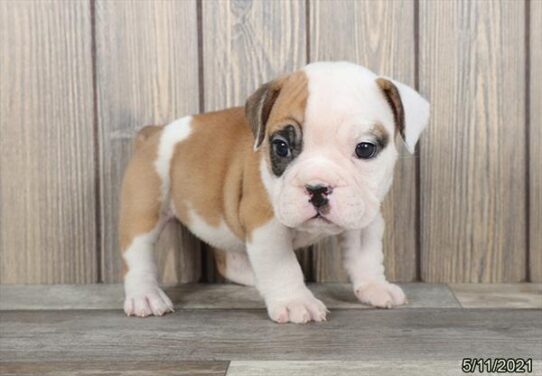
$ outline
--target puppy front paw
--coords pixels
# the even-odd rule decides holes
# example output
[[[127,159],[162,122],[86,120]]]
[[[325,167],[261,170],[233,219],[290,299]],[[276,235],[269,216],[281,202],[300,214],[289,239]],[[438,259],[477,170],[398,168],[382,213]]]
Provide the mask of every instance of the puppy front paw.
[[[145,317],[153,315],[156,316],[161,316],[169,312],[174,312],[173,304],[167,295],[158,287],[153,287],[143,291],[126,294],[124,305],[124,311],[127,316],[132,316]]]
[[[390,308],[408,303],[404,293],[400,287],[385,281],[383,282],[372,282],[364,285],[354,290],[356,296],[361,302],[379,308]]]
[[[324,304],[313,296],[311,292],[302,296],[286,300],[276,299],[270,299],[266,301],[267,309],[269,317],[274,321],[278,323],[285,323],[289,322],[296,323],[307,323],[311,321],[319,322],[326,321],[326,315],[329,312]]]

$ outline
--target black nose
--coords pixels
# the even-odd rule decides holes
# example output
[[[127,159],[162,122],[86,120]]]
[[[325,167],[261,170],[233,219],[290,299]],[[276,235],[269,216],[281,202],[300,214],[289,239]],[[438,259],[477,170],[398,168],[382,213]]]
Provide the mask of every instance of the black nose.
[[[330,192],[329,188],[325,186],[321,185],[306,185],[305,187],[311,198],[308,200],[315,206],[313,207],[319,208],[326,205],[328,202],[327,196]]]

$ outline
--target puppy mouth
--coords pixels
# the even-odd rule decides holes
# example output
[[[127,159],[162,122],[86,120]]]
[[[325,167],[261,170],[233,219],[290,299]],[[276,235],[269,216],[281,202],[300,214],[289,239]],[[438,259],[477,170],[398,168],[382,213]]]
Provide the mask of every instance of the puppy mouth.
[[[308,222],[309,221],[314,221],[323,223],[328,224],[334,224],[334,223],[326,218],[319,212],[317,212],[313,217],[309,218]]]

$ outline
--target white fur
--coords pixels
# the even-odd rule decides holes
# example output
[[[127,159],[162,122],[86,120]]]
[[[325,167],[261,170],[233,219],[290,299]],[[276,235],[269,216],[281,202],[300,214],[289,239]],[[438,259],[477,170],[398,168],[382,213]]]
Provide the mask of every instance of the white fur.
[[[430,104],[413,89],[406,85],[391,79],[387,78],[388,80],[392,81],[397,88],[399,92],[405,113],[405,144],[410,153],[414,153],[416,144],[422,132],[428,124],[430,112]]]
[[[170,185],[170,166],[175,147],[178,143],[188,138],[191,132],[191,125],[192,117],[188,116],[179,119],[165,126],[161,135],[157,158],[154,163],[157,171],[162,181],[162,202],[166,203]]]
[[[269,165],[260,172],[269,194],[277,217],[285,226],[307,232],[335,234],[343,230],[352,230],[364,228],[373,221],[392,182],[393,168],[398,154],[393,138],[396,132],[396,126],[393,111],[377,83],[378,76],[369,70],[358,65],[344,62],[310,64],[303,69],[308,78],[308,95],[303,128],[303,150],[280,177],[272,176]],[[413,147],[422,129],[426,126],[429,113],[429,105],[418,93],[402,84],[395,82],[404,102],[406,125],[406,142],[409,149]],[[355,156],[356,145],[361,142],[375,141],[376,126],[385,128],[389,137],[388,145],[373,159],[363,160]],[[327,212],[314,220],[317,211],[309,201],[310,197],[305,186],[321,184],[332,188],[332,193],[327,196],[329,203]]]
[[[173,311],[173,305],[165,293],[159,288],[158,275],[153,248],[166,218],[164,216],[156,227],[148,233],[137,236],[123,254],[128,270],[124,278],[125,296],[124,310],[127,315],[145,316],[154,315],[160,316],[169,311]],[[175,146],[189,136],[191,131],[190,125],[192,118],[188,116],[177,120],[165,126],[161,134],[157,157],[154,164],[162,182],[161,189],[161,201],[168,209],[170,181],[170,166]]]
[[[245,243],[241,240],[234,234],[223,220],[218,227],[212,226],[205,222],[205,220],[198,215],[195,210],[191,209],[189,211],[189,220],[188,227],[194,234],[207,243],[215,247],[226,251],[243,252],[245,251]]]
[[[254,270],[257,286],[266,300],[270,317],[276,321],[289,320],[287,309],[275,301],[293,300],[292,296],[303,295],[297,264],[285,250],[302,244],[307,245],[325,235],[341,234],[345,266],[352,281],[356,295],[362,302],[379,307],[389,307],[405,303],[405,296],[400,288],[387,282],[384,275],[382,241],[384,224],[380,211],[380,205],[391,185],[394,165],[398,154],[393,138],[396,128],[393,111],[376,81],[378,77],[373,72],[354,64],[342,62],[338,63],[314,63],[303,68],[308,78],[308,96],[303,129],[303,150],[280,177],[274,176],[266,162],[262,161],[260,172],[278,220],[259,229],[261,239],[269,238],[268,244],[263,240],[248,247],[248,251]],[[394,82],[401,95],[405,112],[405,142],[411,151],[427,122],[430,106],[418,93],[402,84]],[[360,160],[355,155],[355,146],[360,142],[371,141],[372,131],[377,124],[385,128],[389,136],[389,143],[374,159]],[[322,183],[334,190],[327,196],[329,211],[322,214],[326,220],[310,219],[317,213],[304,186]],[[272,239],[280,238],[285,242],[276,251]],[[284,285],[294,286],[290,291]]]
[[[129,316],[133,315],[143,317],[151,315],[161,316],[165,313],[173,310],[173,305],[171,301],[164,292],[159,288],[158,277],[154,253],[154,246],[162,226],[158,225],[157,227],[148,233],[137,236],[123,254],[123,257],[128,269],[124,279],[125,296],[124,311]]]
[[[224,256],[226,259],[225,268],[221,272],[225,278],[233,282],[250,286],[254,286],[254,278],[251,266],[247,257],[245,243],[233,233],[223,219],[218,227],[209,225],[204,219],[197,214],[195,210],[189,207],[188,211],[189,219],[187,226],[194,234],[207,243],[216,248],[224,252]]]
[[[336,234],[344,230],[360,229],[368,225],[375,217],[379,211],[380,204],[391,184],[394,164],[398,153],[392,139],[395,132],[393,112],[376,82],[377,76],[368,70],[355,64],[341,63],[314,63],[303,68],[308,78],[308,96],[303,129],[303,151],[288,167],[281,177],[274,177],[268,169],[262,172],[262,178],[270,194],[276,216],[285,226],[308,232]],[[362,141],[375,141],[373,131],[377,124],[383,126],[391,137],[388,144],[375,159],[361,160],[355,156],[355,146]],[[322,219],[311,220],[317,213],[310,201],[305,185],[320,184],[332,187],[333,191],[328,197],[329,210]]]
[[[265,300],[269,316],[273,320],[280,323],[288,322],[303,323],[310,321],[322,321],[326,319],[327,310],[324,304],[313,296],[304,283],[303,275],[292,248],[292,236],[291,231],[275,220],[271,221],[253,232],[250,241],[247,245],[247,250],[256,280],[256,287]]]
[[[392,306],[404,304],[406,301],[405,296],[401,289],[397,286],[387,282],[384,274],[382,238],[385,224],[381,214],[378,214],[373,222],[364,229],[347,231],[340,235],[341,246],[343,251],[343,263],[352,283],[354,291],[359,300],[364,303],[383,308],[391,308]]]
[[[322,225],[322,226],[313,225],[306,228],[300,228],[292,229],[293,239],[293,248],[296,249],[311,245],[317,242],[327,236],[338,234],[344,230],[337,226]],[[263,157],[260,163],[260,173],[262,181],[271,202],[275,203],[280,200],[281,188],[281,180],[273,177],[267,164],[266,160]],[[281,218],[277,214],[275,205],[273,205],[277,218]]]
[[[376,81],[377,75],[355,64],[341,63],[313,63],[304,68],[308,78],[308,95],[303,132],[303,151],[290,165],[281,177],[274,176],[263,158],[260,167],[261,177],[275,212],[275,218],[252,232],[246,245],[235,235],[223,220],[218,227],[208,225],[194,210],[189,208],[190,230],[207,243],[224,250],[238,252],[227,255],[228,278],[255,285],[265,300],[269,316],[275,321],[301,323],[326,320],[327,309],[305,286],[303,275],[294,253],[294,248],[310,245],[326,236],[339,234],[344,256],[344,265],[351,279],[356,296],[363,302],[378,307],[390,307],[407,302],[401,288],[387,282],[384,275],[382,243],[384,224],[380,211],[380,204],[391,185],[397,152],[393,139],[395,128],[393,113]],[[128,315],[159,315],[173,309],[171,302],[158,286],[156,267],[152,250],[159,232],[158,228],[136,238],[123,256],[129,268],[125,281],[126,297],[125,310]],[[162,179],[162,200],[168,201],[170,163],[176,144],[189,137],[191,117],[186,117],[169,124],[163,131],[155,166]],[[414,91],[402,84],[394,82],[400,93],[405,111],[406,134],[405,143],[411,152],[427,121],[429,112],[429,104]],[[359,160],[353,155],[357,143],[371,140],[371,131],[377,123],[382,125],[390,135],[389,143],[375,159]],[[316,214],[305,189],[306,184],[324,184],[334,189],[329,196],[329,212],[323,213],[325,220],[310,220]]]
[[[229,252],[225,251],[223,255],[226,259],[226,261],[223,269],[219,269],[223,276],[227,279],[233,282],[244,285],[250,286],[254,286],[254,276],[252,268],[246,252]]]

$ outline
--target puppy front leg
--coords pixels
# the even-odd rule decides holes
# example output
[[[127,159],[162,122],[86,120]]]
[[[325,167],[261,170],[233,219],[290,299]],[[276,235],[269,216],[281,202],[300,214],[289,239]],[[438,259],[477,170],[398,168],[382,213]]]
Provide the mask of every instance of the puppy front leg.
[[[275,221],[271,222],[253,231],[247,245],[247,250],[254,273],[256,286],[265,301],[269,317],[279,323],[291,322],[296,323],[306,323],[310,321],[325,321],[327,310],[323,303],[314,297],[312,293],[306,286],[301,268],[294,253],[290,231],[284,226]]]
[[[384,274],[383,257],[383,248],[382,239],[385,225],[381,214],[379,213],[373,222],[366,227],[360,230],[347,231],[340,235],[340,241],[343,252],[343,262],[352,283],[355,294],[361,302],[377,307],[384,308],[389,308],[406,303],[405,295],[400,287],[387,281]]]

